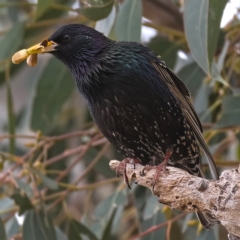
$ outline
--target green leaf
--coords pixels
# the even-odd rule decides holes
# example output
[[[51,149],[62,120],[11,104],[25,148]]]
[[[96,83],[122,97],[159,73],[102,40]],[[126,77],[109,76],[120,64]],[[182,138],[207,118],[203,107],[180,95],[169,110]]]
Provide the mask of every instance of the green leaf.
[[[22,192],[18,191],[11,196],[11,197],[15,202],[15,204],[19,206],[19,215],[22,215],[24,212],[33,208],[33,206],[29,199],[25,193],[20,193]]]
[[[203,230],[200,234],[196,239],[197,240],[216,240],[213,230],[213,229],[209,230]]]
[[[143,219],[145,220],[150,218],[157,212],[158,212],[162,205],[159,203],[156,197],[157,196],[152,195],[147,199],[146,204],[144,208],[143,215]]]
[[[31,171],[35,174],[41,179],[43,184],[48,188],[53,190],[57,190],[58,188],[58,183],[54,180],[48,177],[34,169],[31,169]]]
[[[218,42],[218,39],[220,31],[220,25],[224,9],[228,0],[209,0],[208,17],[208,37],[207,41],[208,47],[208,58],[210,65],[211,66]]]
[[[121,191],[118,191],[113,194],[100,203],[95,210],[94,215],[97,219],[102,219],[106,216],[108,212],[112,211],[112,209],[114,206],[115,205],[124,205],[126,200],[126,198],[125,194]]]
[[[149,48],[157,54],[161,56],[161,58],[165,61],[167,66],[172,69],[174,68],[176,62],[178,50],[180,49],[180,46],[177,44],[173,42],[168,40],[167,38],[161,36],[157,36],[153,38],[152,38],[149,44],[148,45]]]
[[[67,235],[66,237],[65,233],[63,233],[61,229],[59,227],[55,227],[56,237],[57,240],[68,240]]]
[[[54,227],[52,222],[50,218],[45,214],[42,211],[38,212],[35,210],[31,210],[26,214],[23,226],[23,240],[56,240],[56,236]]]
[[[97,21],[105,18],[109,15],[112,9],[114,1],[112,0],[107,0],[109,1],[105,1],[104,4],[96,5],[94,5],[90,7],[80,8],[78,11],[79,14],[81,14],[87,18],[93,21]]]
[[[16,178],[13,179],[16,181],[16,182],[19,188],[25,192],[30,199],[33,195],[33,192],[30,186],[28,186],[30,185],[24,182],[20,179]]]
[[[222,104],[223,102],[222,113],[221,117],[219,120],[216,124],[216,127],[220,128],[227,127],[236,126],[240,126],[240,96],[228,96],[224,98],[223,97]]]
[[[11,57],[19,48],[22,42],[23,38],[24,28],[24,24],[22,23],[17,23],[8,31],[0,41],[1,50],[0,53],[0,61]]]
[[[112,226],[115,215],[116,214],[117,206],[115,205],[112,211],[112,214],[111,214],[109,219],[103,231],[103,232],[101,240],[110,239],[111,239]]]
[[[49,131],[53,129],[55,124],[57,123],[58,117],[63,105],[68,99],[72,93],[75,88],[69,70],[58,60],[53,58],[49,61],[39,80],[36,91],[32,108],[31,123],[31,128],[36,131],[37,130],[41,130],[45,134],[49,133]]]
[[[7,238],[4,225],[1,218],[0,219],[0,239],[3,240],[7,240]]]
[[[106,36],[109,36],[109,34],[113,26],[115,20],[116,12],[116,8],[114,5],[110,13],[107,18],[101,20],[96,22],[95,28],[96,30],[102,33]]]
[[[197,62],[193,62],[183,67],[178,73],[179,78],[184,82],[190,91],[192,95],[196,95],[206,75],[204,71],[195,63]]]
[[[69,221],[68,238],[70,239],[79,240],[83,239],[81,238],[81,234],[85,235],[89,237],[89,239],[94,240],[98,240],[98,239],[93,232],[89,229],[83,224],[73,219]]]
[[[208,74],[210,74],[210,69],[211,65],[217,45],[220,27],[220,23],[222,16],[227,0],[185,0],[184,18],[184,22],[186,35],[188,42],[189,46],[194,57],[202,69]]]
[[[160,211],[159,211],[153,215],[152,218],[147,219],[141,223],[142,229],[142,231],[146,230],[151,227],[157,225],[166,221],[164,214]],[[163,227],[147,235],[140,240],[150,240],[161,239],[165,239],[166,235],[166,227]]]
[[[14,201],[11,199],[7,197],[0,199],[0,214],[4,213],[6,209],[7,209],[13,206],[14,205]]]
[[[52,4],[53,0],[41,0],[37,1],[37,6],[36,15],[36,19],[40,18],[46,11],[50,6]]]
[[[122,5],[117,16],[115,27],[115,33],[118,41],[131,41],[140,42],[141,32],[141,26],[142,10],[142,6],[141,1],[137,0],[125,0]]]

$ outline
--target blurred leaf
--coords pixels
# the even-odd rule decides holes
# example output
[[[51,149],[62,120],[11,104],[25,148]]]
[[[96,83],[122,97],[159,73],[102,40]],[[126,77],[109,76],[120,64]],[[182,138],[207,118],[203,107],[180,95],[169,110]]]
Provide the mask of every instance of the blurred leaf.
[[[112,211],[112,214],[111,214],[109,219],[103,231],[103,234],[101,240],[111,239],[109,238],[111,238],[112,226],[115,215],[116,214],[117,206],[115,205]]]
[[[193,62],[183,67],[178,73],[179,78],[184,82],[190,91],[193,96],[195,96],[199,89],[206,75],[204,71],[195,63],[197,62]]]
[[[157,197],[153,195],[151,195],[146,201],[146,205],[144,209],[143,215],[143,219],[145,220],[150,218],[161,208],[161,204],[158,201]]]
[[[160,211],[159,211],[156,213],[150,218],[141,222],[142,227],[143,231],[153,226],[158,225],[166,221],[164,214]],[[166,226],[152,232],[146,236],[145,236],[140,240],[150,240],[161,239],[165,239],[166,233]]]
[[[93,232],[84,225],[81,223],[73,219],[72,218],[69,222],[68,234],[68,238],[71,239],[77,240],[81,240],[81,234],[85,235],[89,237],[89,239],[94,240],[98,240],[98,239]]]
[[[141,1],[137,0],[125,0],[121,6],[116,19],[115,29],[116,37],[117,35],[117,40],[122,41],[131,41],[140,42],[141,32],[141,26],[142,10],[142,6]]]
[[[163,60],[165,61],[167,66],[172,69],[174,68],[176,62],[178,50],[180,49],[180,46],[174,43],[174,41],[169,41],[168,38],[160,36],[155,36],[157,37],[152,38],[148,45],[148,47],[158,55],[160,55]]]
[[[37,2],[37,6],[36,15],[36,19],[40,18],[46,11],[50,6],[54,0],[40,0],[38,1]]]
[[[223,97],[222,104],[223,102],[222,113],[221,117],[219,120],[216,125],[216,127],[221,128],[225,127],[238,126],[240,125],[240,96],[228,96],[224,98]]]
[[[2,211],[3,212],[7,209],[13,206],[14,205],[14,201],[11,199],[7,197],[0,199],[0,215]]]
[[[216,49],[218,43],[218,39],[220,30],[220,25],[224,9],[228,0],[207,0],[209,1],[208,16],[208,20],[207,31],[208,37],[207,41],[208,49],[208,58],[210,65],[211,65]]]
[[[21,44],[23,39],[24,27],[24,23],[17,23],[8,31],[0,41],[1,50],[0,53],[0,61],[11,57],[19,48]]]
[[[222,16],[223,11],[226,4],[227,0],[201,0],[203,1],[195,0],[185,0],[184,18],[185,30],[189,46],[194,57],[198,63],[207,74],[211,74],[209,68],[212,62],[215,52],[218,40],[219,33],[220,27],[220,23]]]
[[[59,227],[55,227],[56,236],[56,240],[68,240],[67,236],[65,235]]]
[[[212,78],[216,81],[217,81],[225,85],[225,86],[229,86],[229,85],[222,77],[219,70],[218,69],[218,68],[215,62],[212,62],[211,71]]]
[[[59,60],[52,58],[48,63],[39,80],[37,87],[33,105],[32,107],[31,126],[32,130],[41,130],[45,135],[52,129],[53,129],[60,111],[63,105],[68,99],[75,88],[69,71]]]
[[[207,38],[208,39],[207,33],[208,21],[208,0],[187,0],[185,1],[184,12],[184,23],[186,35],[188,42],[189,46],[194,57],[198,63],[202,68],[205,72],[209,74],[209,63],[207,50],[208,48]]]
[[[199,236],[195,239],[197,240],[216,240],[213,230],[209,230],[203,229]]]
[[[114,206],[115,205],[124,205],[126,200],[126,197],[124,193],[123,195],[123,192],[118,190],[113,194],[100,203],[95,210],[94,214],[97,219],[101,219],[105,217],[106,217],[107,213],[111,211],[113,210],[111,210]]]
[[[7,87],[7,103],[8,121],[8,131],[10,135],[14,135],[15,133],[15,116],[14,112],[13,99],[11,85],[8,79],[6,83]],[[15,138],[11,138],[9,142],[9,152],[13,154],[14,154],[15,150]],[[9,69],[5,70],[8,71],[8,70]]]
[[[78,13],[81,14],[87,18],[93,21],[97,21],[105,18],[109,15],[112,9],[114,1],[112,0],[104,1],[104,2],[104,4],[98,5],[94,5],[90,7],[87,7],[78,9]]]
[[[35,210],[31,210],[26,214],[23,226],[23,240],[56,240],[56,236],[54,228],[51,219],[45,214],[42,211],[38,212]]]
[[[10,197],[15,201],[15,204],[19,206],[19,215],[21,216],[24,212],[33,208],[33,206],[29,199],[25,193],[21,193],[20,191],[15,193]]]
[[[54,180],[44,175],[38,171],[34,169],[31,169],[31,171],[39,177],[44,185],[48,188],[53,190],[57,190],[58,188],[58,183]]]
[[[14,179],[16,182],[19,188],[25,192],[30,199],[33,195],[33,193],[32,189],[29,184],[28,184],[24,182],[20,179],[18,178],[14,178]]]
[[[1,218],[0,219],[0,239],[3,240],[7,240],[5,229],[4,225]]]
[[[16,216],[13,217],[5,223],[5,228],[7,236],[7,239],[11,239],[12,236],[18,233],[19,233],[20,227],[16,218]]]
[[[109,15],[108,14],[107,18],[101,20],[96,22],[95,28],[96,30],[102,33],[106,36],[108,36],[113,26],[115,20],[116,12],[116,8],[117,7],[113,6],[111,11]]]

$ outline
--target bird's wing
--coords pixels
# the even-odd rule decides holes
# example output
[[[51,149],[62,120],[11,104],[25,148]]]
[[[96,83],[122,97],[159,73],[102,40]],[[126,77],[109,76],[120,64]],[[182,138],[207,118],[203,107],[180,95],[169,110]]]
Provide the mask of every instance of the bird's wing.
[[[179,102],[182,108],[184,114],[188,122],[191,126],[193,130],[195,135],[199,142],[207,158],[210,168],[212,174],[215,179],[219,179],[219,175],[215,164],[211,154],[207,145],[202,135],[202,126],[200,121],[191,103],[190,98],[190,93],[185,85],[168,67],[164,64],[160,62],[154,62],[154,65],[158,71],[161,78],[166,81],[167,85],[168,85],[170,90],[177,99]]]
[[[190,94],[189,90],[187,88],[183,82],[165,65],[158,62],[157,63],[155,62],[154,64],[158,71],[162,79],[164,79],[169,87],[169,88],[173,94],[184,108],[186,108],[192,119],[196,124],[196,125],[200,130],[202,133],[202,126],[200,121],[191,103]]]

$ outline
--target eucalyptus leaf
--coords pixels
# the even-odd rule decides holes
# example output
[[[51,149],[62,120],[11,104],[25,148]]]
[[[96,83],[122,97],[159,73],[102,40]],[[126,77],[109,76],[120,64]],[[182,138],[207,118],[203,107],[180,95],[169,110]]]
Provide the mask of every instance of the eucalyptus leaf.
[[[112,227],[114,218],[116,213],[117,207],[118,206],[114,206],[114,209],[113,207],[112,212],[106,225],[103,231],[103,234],[101,240],[103,240],[110,239],[111,237]]]
[[[222,113],[220,118],[216,125],[217,128],[229,127],[234,126],[240,126],[240,96],[228,96],[224,98],[223,97],[222,104],[223,104],[222,109]]]
[[[88,236],[90,240],[98,240],[98,239],[95,235],[88,227],[81,223],[73,219],[72,218],[69,222],[68,235],[69,239],[80,240],[82,239],[82,235]]]
[[[117,37],[117,40],[122,41],[131,41],[140,42],[141,32],[141,28],[142,8],[141,1],[137,0],[125,0],[120,8],[120,9],[117,16],[115,27],[115,33]]]
[[[99,5],[95,5],[88,7],[78,9],[78,13],[93,21],[97,21],[105,18],[109,15],[112,9],[114,1],[112,0],[108,0],[106,3],[106,0],[103,4]]]
[[[14,199],[15,203],[15,204],[19,206],[19,215],[22,215],[24,212],[33,208],[33,206],[28,197],[24,192],[22,193],[19,191],[18,191],[12,195],[11,198]]]
[[[48,132],[53,129],[63,105],[68,99],[74,90],[75,88],[69,71],[61,62],[56,59],[51,59],[42,73],[37,86],[33,104],[32,106],[31,123],[31,128],[36,131],[40,129],[44,134],[50,133]]]
[[[37,212],[36,210],[31,210],[26,214],[23,226],[23,240],[57,240],[56,237],[55,228],[54,230],[53,224],[49,216],[44,213],[41,211]]]
[[[20,23],[15,24],[4,36],[0,41],[1,50],[0,53],[0,61],[11,57],[19,48],[23,40],[24,28],[24,23],[20,22]]]
[[[180,78],[186,85],[190,91],[193,96],[195,96],[199,89],[206,75],[204,71],[200,68],[196,62],[193,62],[183,67],[178,73],[178,75]]]
[[[46,11],[50,6],[52,4],[53,0],[40,0],[36,2],[38,3],[37,4],[36,17],[37,19],[41,17]]]
[[[7,238],[5,228],[1,218],[0,219],[0,239],[3,240],[7,240]]]
[[[227,0],[185,0],[184,17],[184,22],[186,35],[188,42],[189,46],[194,57],[203,70],[208,74],[210,74],[210,69],[217,45],[220,28],[220,23],[222,16]]]
[[[34,169],[31,169],[31,171],[39,177],[44,185],[50,189],[55,190],[59,189],[58,188],[58,183],[54,180],[50,178],[45,175]]]

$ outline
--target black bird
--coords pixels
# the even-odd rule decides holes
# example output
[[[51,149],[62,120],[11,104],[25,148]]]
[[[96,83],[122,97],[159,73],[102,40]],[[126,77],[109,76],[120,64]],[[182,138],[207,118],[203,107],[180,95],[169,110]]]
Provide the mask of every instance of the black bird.
[[[183,169],[193,175],[203,177],[199,143],[207,157],[211,172],[214,178],[218,180],[218,173],[212,157],[202,135],[202,127],[197,115],[190,101],[190,93],[184,84],[165,64],[163,60],[146,47],[136,42],[117,42],[109,39],[94,29],[78,24],[69,24],[58,29],[48,40],[48,45],[43,52],[49,52],[65,64],[70,70],[78,89],[86,99],[90,111],[94,120],[104,135],[126,159],[123,165],[130,159],[138,161],[143,165],[149,165],[156,166],[162,163]],[[199,219],[204,227],[209,228],[218,221],[204,213],[198,213]]]

